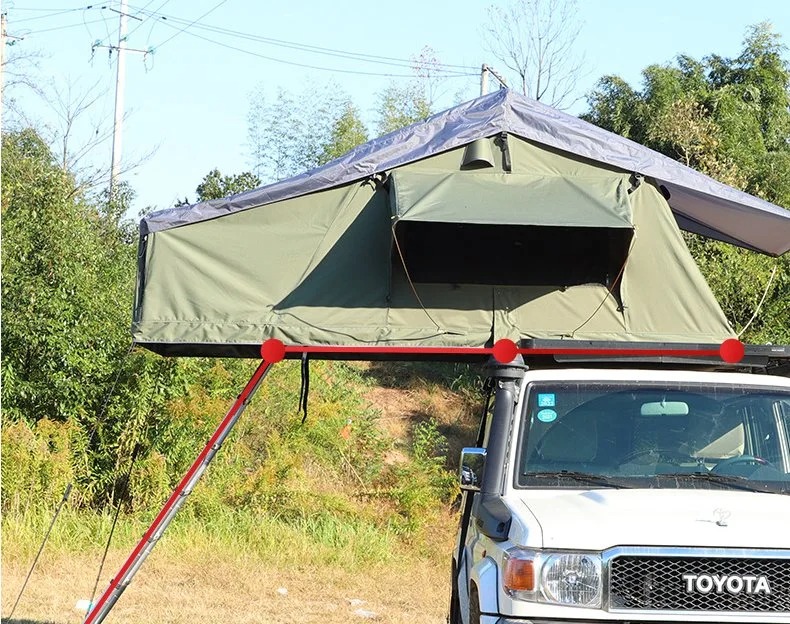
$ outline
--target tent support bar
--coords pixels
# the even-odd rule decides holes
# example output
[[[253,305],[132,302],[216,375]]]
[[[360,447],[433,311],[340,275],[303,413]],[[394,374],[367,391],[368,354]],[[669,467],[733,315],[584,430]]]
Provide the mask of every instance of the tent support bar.
[[[93,607],[88,612],[84,624],[99,624],[104,620],[143,563],[205,471],[236,423],[274,362],[264,359],[258,367],[199,455],[179,483],[153,522],[122,567]]]

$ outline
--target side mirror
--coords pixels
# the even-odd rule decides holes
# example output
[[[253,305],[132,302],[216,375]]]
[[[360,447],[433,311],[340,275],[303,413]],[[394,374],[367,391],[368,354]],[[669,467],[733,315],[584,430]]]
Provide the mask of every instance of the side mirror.
[[[462,449],[459,474],[461,490],[465,491],[474,492],[480,491],[485,468],[486,450],[482,448],[467,447]]]

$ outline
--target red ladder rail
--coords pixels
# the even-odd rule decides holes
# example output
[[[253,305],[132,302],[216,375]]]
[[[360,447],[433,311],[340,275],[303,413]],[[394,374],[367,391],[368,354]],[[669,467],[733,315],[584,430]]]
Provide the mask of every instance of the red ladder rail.
[[[100,624],[110,612],[162,535],[217,453],[271,367],[275,360],[264,359],[260,364],[201,452],[181,480],[151,525],[107,588],[87,614],[84,624]]]

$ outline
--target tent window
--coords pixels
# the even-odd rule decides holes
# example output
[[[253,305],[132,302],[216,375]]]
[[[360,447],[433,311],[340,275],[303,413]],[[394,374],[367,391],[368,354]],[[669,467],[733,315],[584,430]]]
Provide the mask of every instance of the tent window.
[[[414,282],[538,286],[570,286],[593,283],[609,286],[619,273],[625,261],[632,234],[629,228],[493,225],[434,222],[400,221],[394,231],[409,275]],[[403,265],[397,247],[393,244],[392,266],[397,270]]]

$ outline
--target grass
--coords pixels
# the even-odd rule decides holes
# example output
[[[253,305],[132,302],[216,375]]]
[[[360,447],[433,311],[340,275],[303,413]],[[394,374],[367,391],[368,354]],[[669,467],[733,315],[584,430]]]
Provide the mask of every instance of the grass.
[[[349,622],[357,608],[375,612],[379,619],[390,622],[444,622],[449,555],[452,545],[454,516],[443,514],[431,529],[431,549],[419,551],[394,532],[364,522],[352,523],[327,516],[317,516],[294,522],[237,510],[207,523],[188,515],[176,519],[112,612],[113,623],[163,622],[193,624],[195,620],[229,622]],[[81,621],[75,602],[90,597],[111,517],[68,510],[60,518],[14,617],[23,621],[68,623]],[[28,514],[23,517],[2,519],[3,551],[2,613],[9,613],[50,517],[43,514]],[[121,517],[99,587],[100,595],[146,528],[140,518]],[[364,601],[364,606],[348,602],[356,599]],[[283,587],[289,592],[284,596],[276,591]]]
[[[174,555],[202,550],[227,552],[244,551],[276,564],[306,563],[337,564],[353,569],[361,563],[384,563],[398,558],[399,537],[363,520],[354,522],[340,519],[327,514],[304,518],[296,518],[290,521],[246,511],[229,511],[207,522],[188,515],[176,516],[157,549],[167,550]],[[47,550],[64,555],[88,552],[107,542],[111,523],[110,515],[66,510],[60,516],[48,541]],[[22,517],[4,518],[2,526],[3,559],[7,563],[32,561],[51,518],[42,514],[29,513]],[[147,517],[121,515],[113,539],[113,545],[120,550],[131,550],[148,527]]]
[[[112,622],[160,622],[192,624],[197,621],[250,622],[343,622],[363,618],[353,612],[363,608],[385,622],[445,622],[448,589],[447,578],[457,519],[452,509],[457,450],[473,441],[480,394],[469,368],[443,365],[357,364],[314,362],[309,417],[304,425],[296,411],[299,368],[286,363],[272,373],[234,432],[113,611]],[[147,528],[173,483],[226,408],[229,400],[220,365],[210,372],[211,383],[224,384],[211,392],[199,389],[172,403],[172,424],[147,462],[131,477],[137,497],[120,517],[99,586],[101,593]],[[27,624],[80,622],[84,615],[74,610],[75,601],[90,597],[113,515],[66,506],[14,617]],[[33,483],[38,494],[27,495],[24,488],[4,492],[5,510],[2,520],[2,614],[8,614],[51,518],[51,510],[40,502],[55,483],[34,481],[39,474],[57,474],[58,465],[41,444],[36,470],[18,474],[3,470],[19,483]],[[4,447],[24,458],[26,445],[44,434],[21,426],[4,432]],[[58,461],[69,457],[62,449]]]

